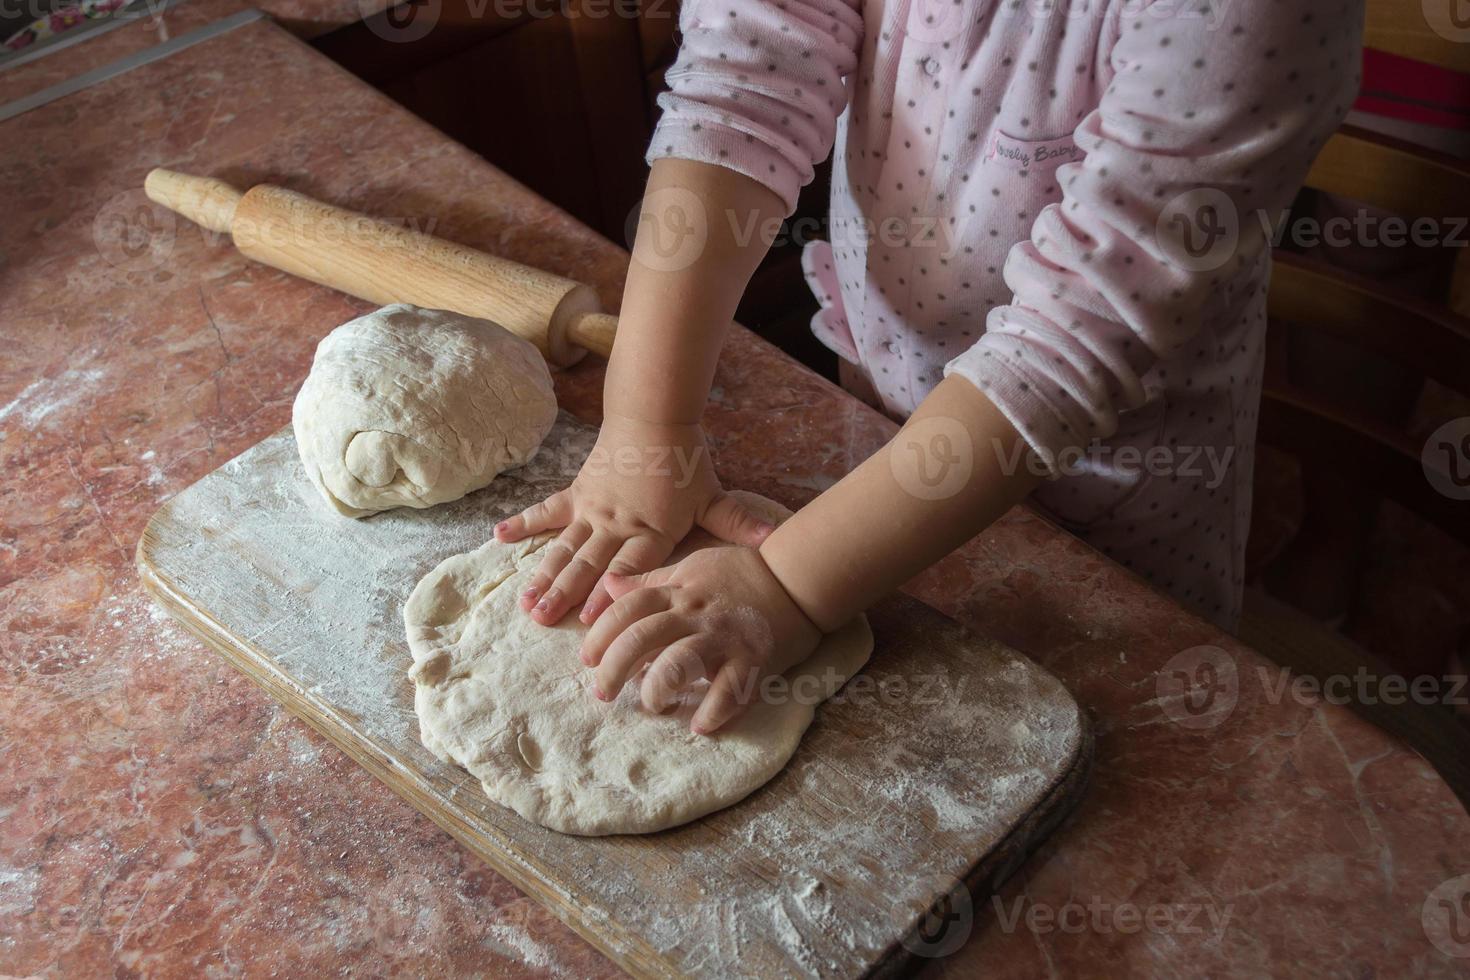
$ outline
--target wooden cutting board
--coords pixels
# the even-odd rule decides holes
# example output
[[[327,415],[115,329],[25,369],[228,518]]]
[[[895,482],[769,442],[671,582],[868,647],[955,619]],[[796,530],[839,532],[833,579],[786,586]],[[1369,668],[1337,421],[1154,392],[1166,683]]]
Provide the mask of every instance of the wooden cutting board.
[[[893,973],[916,955],[939,955],[986,921],[985,899],[1076,803],[1093,747],[1084,714],[1057,679],[1006,647],[973,635],[920,602],[897,595],[870,612],[877,647],[867,669],[823,707],[787,769],[745,801],[683,827],[647,836],[577,838],[546,831],[487,799],[469,774],[439,761],[419,744],[401,607],[416,581],[443,558],[481,545],[497,521],[570,482],[593,443],[596,431],[563,414],[535,461],[461,501],[424,511],[397,510],[356,522],[333,513],[304,476],[289,428],[277,433],[181,493],[152,517],[137,550],[142,583],[168,610],[281,702],[522,889],[540,900],[613,960],[635,975],[855,976]]]

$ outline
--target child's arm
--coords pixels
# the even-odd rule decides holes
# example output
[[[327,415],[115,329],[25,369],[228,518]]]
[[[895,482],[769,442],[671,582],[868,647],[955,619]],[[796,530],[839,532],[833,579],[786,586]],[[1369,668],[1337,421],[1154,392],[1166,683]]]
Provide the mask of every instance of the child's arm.
[[[818,628],[829,633],[980,532],[1030,492],[1041,480],[1027,464],[1028,448],[1012,424],[985,395],[960,376],[949,376],[928,395],[895,438],[770,535],[759,551],[777,581]]]
[[[779,197],[752,179],[722,167],[679,159],[661,159],[652,167],[621,307],[619,330],[605,381],[603,422],[596,448],[572,486],[496,526],[497,539],[510,542],[545,530],[565,529],[548,551],[521,602],[539,623],[552,624],[585,598],[582,619],[590,622],[611,600],[597,582],[607,570],[627,576],[657,567],[695,524],[726,540],[755,547],[771,529],[724,493],[715,478],[699,422],[719,353],[741,295],[769,244],[768,235],[786,211]]]
[[[745,175],[723,167],[667,157],[656,161],[650,171],[620,313],[620,328],[607,373],[604,392],[604,412],[659,424],[699,424],[719,356],[736,308],[753,272],[768,250],[771,234],[786,212],[776,194]]]
[[[610,601],[598,582],[605,569],[627,575],[657,567],[695,523],[732,542],[756,546],[770,530],[722,492],[713,472],[699,421],[718,355],[741,293],[769,245],[767,237],[795,207],[798,192],[812,177],[814,164],[829,155],[847,93],[842,80],[855,68],[863,26],[859,0],[735,0],[720,4],[691,0],[680,7],[680,57],[666,75],[671,88],[658,99],[664,111],[647,154],[653,164],[620,315],[620,327],[605,385],[605,419],[595,453],[569,490],[556,495],[496,528],[501,541],[563,527],[521,603],[539,623],[552,624],[586,597],[582,619],[591,622]],[[671,472],[635,464],[640,457],[650,464],[673,459]]]

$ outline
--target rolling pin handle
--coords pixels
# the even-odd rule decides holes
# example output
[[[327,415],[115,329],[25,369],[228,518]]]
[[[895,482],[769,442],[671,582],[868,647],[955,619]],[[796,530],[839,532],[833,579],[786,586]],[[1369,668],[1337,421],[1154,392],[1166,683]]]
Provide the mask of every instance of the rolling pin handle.
[[[212,231],[230,233],[236,207],[243,196],[241,192],[222,180],[195,176],[155,167],[145,178],[145,192],[149,199]]]
[[[573,344],[598,355],[605,359],[610,357],[617,327],[617,316],[599,312],[582,313],[570,322],[567,329],[567,338]]]
[[[597,293],[585,284],[322,203],[283,188],[260,184],[243,194],[226,182],[157,168],[147,174],[144,187],[147,198],[213,231],[231,234],[241,254],[267,265],[381,305],[400,302],[433,309],[447,309],[495,322],[535,345],[553,367],[569,367],[590,351],[607,358],[611,352],[618,318],[601,312]],[[354,235],[343,237],[342,227],[352,227]]]

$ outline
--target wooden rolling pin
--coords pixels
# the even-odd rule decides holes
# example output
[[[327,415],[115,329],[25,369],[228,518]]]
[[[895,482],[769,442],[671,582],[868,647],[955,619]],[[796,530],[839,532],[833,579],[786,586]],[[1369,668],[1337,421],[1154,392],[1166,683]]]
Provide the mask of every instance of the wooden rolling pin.
[[[445,309],[494,321],[536,345],[552,366],[569,366],[589,350],[606,358],[612,349],[617,318],[602,312],[594,290],[584,284],[322,202],[280,187],[260,183],[243,193],[221,180],[154,168],[144,180],[147,197],[208,229],[230,234],[241,252],[254,260],[380,305],[402,302],[426,308]]]

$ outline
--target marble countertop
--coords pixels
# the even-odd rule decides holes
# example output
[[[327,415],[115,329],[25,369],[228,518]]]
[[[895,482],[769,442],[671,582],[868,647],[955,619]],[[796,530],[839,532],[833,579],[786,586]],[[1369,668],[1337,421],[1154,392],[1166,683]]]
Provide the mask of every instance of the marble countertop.
[[[367,305],[245,260],[228,244],[149,207],[140,190],[145,172],[158,165],[247,184],[266,179],[388,218],[436,223],[436,233],[590,282],[615,306],[626,254],[264,20],[0,124],[7,220],[0,224],[0,350],[0,625],[0,963],[8,974],[368,972],[606,975],[617,971],[589,946],[291,716],[148,602],[134,573],[133,549],[144,523],[161,502],[283,425],[318,338]],[[1020,508],[908,587],[941,610],[1016,647],[1059,675],[1093,716],[1098,737],[1095,776],[1080,809],[975,917],[967,944],[926,968],[939,976],[1202,974],[1462,975],[1466,952],[1445,920],[1470,868],[1470,818],[1424,761],[1344,709],[1279,691],[1279,670],[1069,536]],[[894,425],[741,329],[721,361],[708,420],[726,480],[796,505],[828,486],[890,436]],[[1205,658],[1227,682],[1203,721],[1171,679]],[[557,378],[563,406],[595,422],[601,367],[589,362]]]
[[[14,66],[0,62],[0,106],[140,53],[169,40],[245,10],[258,9],[301,39],[310,39],[390,8],[394,0],[179,0],[166,7],[158,0],[149,14]]]

